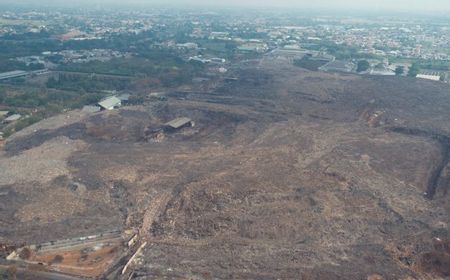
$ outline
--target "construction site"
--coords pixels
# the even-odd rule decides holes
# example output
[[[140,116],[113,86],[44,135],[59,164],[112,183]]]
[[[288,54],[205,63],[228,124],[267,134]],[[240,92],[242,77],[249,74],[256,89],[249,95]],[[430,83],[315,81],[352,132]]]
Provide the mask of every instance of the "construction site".
[[[26,246],[12,252],[6,259],[10,261],[14,261],[23,262],[29,264],[39,265],[58,272],[86,277],[97,277],[102,275],[115,258],[120,252],[123,246],[122,238],[119,232],[112,232],[95,236],[83,237],[66,240],[52,241],[42,244]]]
[[[404,77],[379,77],[313,72],[265,58],[236,66],[211,89],[200,91],[184,88],[168,91],[162,99],[146,101],[142,104],[95,112],[70,111],[37,123],[9,137],[0,151],[0,232],[1,268],[15,265],[20,274],[40,266],[42,279],[402,279],[450,279],[450,87],[446,84]]]

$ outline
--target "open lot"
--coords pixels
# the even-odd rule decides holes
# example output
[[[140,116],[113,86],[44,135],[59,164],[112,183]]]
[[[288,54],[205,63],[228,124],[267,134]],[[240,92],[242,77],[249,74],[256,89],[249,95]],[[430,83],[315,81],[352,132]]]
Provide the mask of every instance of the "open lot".
[[[115,258],[122,245],[121,242],[116,240],[117,241],[106,241],[101,243],[97,243],[71,247],[66,249],[55,250],[33,253],[27,261],[41,263],[47,265],[53,270],[85,277],[96,277],[102,275],[108,266]]]

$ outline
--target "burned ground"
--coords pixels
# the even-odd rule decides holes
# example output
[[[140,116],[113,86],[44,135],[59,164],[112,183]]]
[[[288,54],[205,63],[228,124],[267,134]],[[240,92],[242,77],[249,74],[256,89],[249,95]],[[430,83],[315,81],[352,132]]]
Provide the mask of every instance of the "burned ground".
[[[430,279],[448,276],[448,248],[436,241],[450,239],[450,229],[448,138],[450,134],[450,91],[449,85],[398,77],[369,77],[311,72],[291,66],[262,61],[229,74],[239,79],[231,82],[224,81],[214,92],[175,92],[168,94],[170,100],[81,116],[76,120],[50,128],[47,119],[11,138],[0,156],[0,165],[4,176],[0,176],[0,221],[11,226],[1,232],[5,242],[29,243],[89,235],[108,230],[138,228],[149,243],[140,259],[132,268],[138,280],[161,277],[209,279],[366,279],[380,276],[386,279]],[[155,130],[176,117],[190,117],[196,125],[169,132],[159,141],[147,141],[143,136],[144,130]],[[28,167],[26,177],[12,171],[13,165]],[[26,162],[27,158],[46,166],[45,170]],[[429,195],[431,185],[435,191]]]

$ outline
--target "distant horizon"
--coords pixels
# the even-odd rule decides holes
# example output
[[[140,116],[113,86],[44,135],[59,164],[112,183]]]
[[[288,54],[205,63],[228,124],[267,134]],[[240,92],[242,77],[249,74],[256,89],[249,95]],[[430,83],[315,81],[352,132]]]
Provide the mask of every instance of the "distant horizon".
[[[377,13],[384,14],[425,14],[436,13],[440,15],[450,12],[450,0],[430,0],[426,1],[416,0],[409,1],[405,0],[371,0],[361,1],[351,0],[347,1],[331,0],[317,0],[313,3],[305,0],[270,0],[266,1],[262,4],[255,0],[230,0],[226,2],[214,3],[212,1],[200,0],[131,0],[126,2],[115,0],[75,0],[71,2],[56,0],[42,0],[38,2],[29,0],[23,0],[19,3],[12,0],[0,0],[0,6],[7,5],[11,5],[21,7],[28,6],[31,8],[46,7],[50,6],[59,7],[74,7],[81,6],[105,8],[112,7],[145,7],[149,8],[154,7],[162,7],[197,8],[202,7],[206,9],[221,8],[269,9],[274,8],[281,10],[288,9],[295,11],[298,10],[332,13],[346,13],[359,12],[375,14]]]

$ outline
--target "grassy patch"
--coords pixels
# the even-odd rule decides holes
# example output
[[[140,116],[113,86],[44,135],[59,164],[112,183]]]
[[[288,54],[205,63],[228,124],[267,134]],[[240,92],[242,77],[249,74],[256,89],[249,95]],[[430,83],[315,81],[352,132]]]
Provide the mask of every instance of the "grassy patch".
[[[319,68],[324,65],[329,61],[325,60],[315,60],[306,56],[301,59],[295,60],[294,63],[295,66],[299,67],[312,71],[318,71]]]

